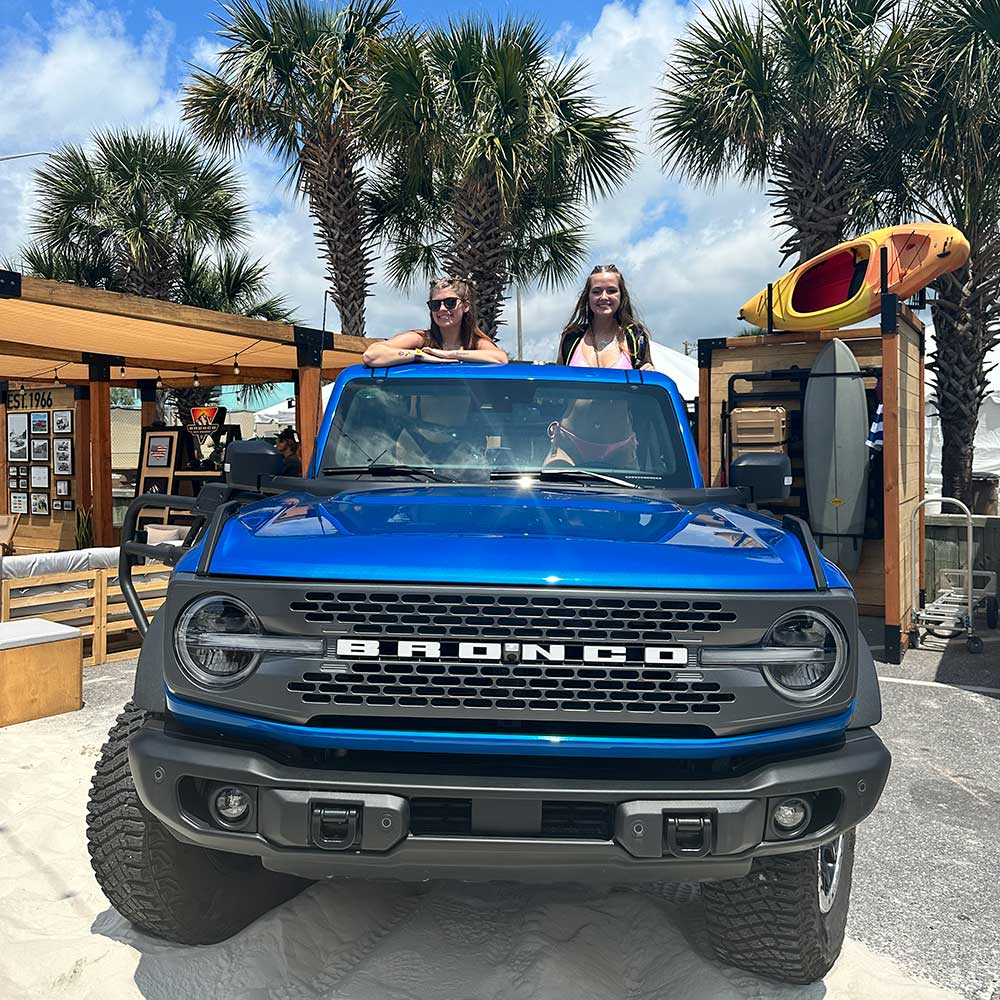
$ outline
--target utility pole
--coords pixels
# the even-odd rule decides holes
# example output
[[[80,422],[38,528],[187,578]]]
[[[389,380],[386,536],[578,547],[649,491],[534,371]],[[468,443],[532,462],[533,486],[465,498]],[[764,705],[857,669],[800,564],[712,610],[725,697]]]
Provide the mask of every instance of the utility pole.
[[[690,356],[693,349],[696,345],[695,343],[684,340],[682,343],[684,351],[685,356]]]
[[[523,352],[522,325],[522,309],[520,284],[515,286],[516,296],[516,320],[517,342],[517,355],[516,360],[522,360]]]

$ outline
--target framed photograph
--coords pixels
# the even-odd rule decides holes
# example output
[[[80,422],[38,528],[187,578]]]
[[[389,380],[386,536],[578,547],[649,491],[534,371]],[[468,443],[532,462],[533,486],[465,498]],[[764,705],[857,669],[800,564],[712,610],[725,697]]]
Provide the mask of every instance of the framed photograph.
[[[66,476],[73,474],[73,443],[71,438],[60,438],[54,440],[54,471],[55,475]]]
[[[9,462],[24,462],[28,460],[28,415],[24,413],[7,413],[7,454]]]
[[[141,489],[142,493],[168,494],[169,490],[169,478],[165,476],[161,477],[156,477],[144,476]]]
[[[48,489],[50,483],[49,470],[49,466],[31,466],[30,485],[32,489]]]
[[[49,506],[49,499],[48,494],[40,493],[31,493],[31,514],[36,515],[47,515],[50,513]]]
[[[61,511],[63,508],[63,502],[58,499],[53,499],[51,502],[51,509],[54,511]]]
[[[18,482],[17,478],[12,478],[14,479],[9,479],[8,485],[10,490],[16,490],[18,487]]]
[[[17,474],[22,477],[27,477],[29,473],[27,466],[19,466]]]
[[[32,435],[48,435],[50,427],[49,412],[31,412],[30,417],[30,427]]]
[[[18,488],[24,490],[28,489],[29,482],[26,476],[18,480]]]
[[[70,481],[66,480],[56,480],[56,496],[65,497],[70,495]]]
[[[50,456],[50,447],[49,438],[36,438],[32,437],[30,442],[31,458],[32,462],[49,462]]]
[[[74,500],[70,499],[66,499],[62,501],[63,509],[65,511],[73,511],[75,504]]]
[[[73,433],[73,410],[54,410],[52,416],[52,432],[56,435],[65,435]]]
[[[24,492],[12,492],[10,495],[10,514],[24,514],[28,513],[28,494]]]
[[[175,435],[152,433],[147,435],[146,441],[145,466],[149,468],[170,468],[172,464],[172,457]]]

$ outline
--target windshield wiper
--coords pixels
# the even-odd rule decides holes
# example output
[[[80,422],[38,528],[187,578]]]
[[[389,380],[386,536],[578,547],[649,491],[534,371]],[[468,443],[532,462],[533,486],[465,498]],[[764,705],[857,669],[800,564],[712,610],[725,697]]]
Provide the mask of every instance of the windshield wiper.
[[[544,481],[562,481],[566,482],[597,481],[632,489],[639,489],[638,484],[590,470],[571,468],[548,469],[517,471],[501,471],[491,472],[490,480],[520,479],[526,477],[534,478]]]
[[[452,483],[456,480],[442,475],[432,468],[402,464],[383,464],[373,463],[368,465],[346,466],[337,466],[321,469],[322,474],[331,476],[348,475],[401,476],[412,478],[422,478],[430,481]]]

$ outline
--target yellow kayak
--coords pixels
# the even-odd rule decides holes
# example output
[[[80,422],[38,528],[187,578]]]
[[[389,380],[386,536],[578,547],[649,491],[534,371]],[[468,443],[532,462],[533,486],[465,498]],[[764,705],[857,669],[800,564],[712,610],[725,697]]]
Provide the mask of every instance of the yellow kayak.
[[[910,225],[879,229],[843,243],[801,264],[773,284],[773,323],[776,330],[801,331],[838,328],[851,325],[879,313],[880,307],[880,250],[884,245],[888,250],[888,291],[904,299],[915,294],[940,275],[958,269],[968,260],[970,250],[968,241],[959,229],[935,223],[915,223]],[[761,328],[768,327],[766,287],[742,306],[739,316],[745,321]]]

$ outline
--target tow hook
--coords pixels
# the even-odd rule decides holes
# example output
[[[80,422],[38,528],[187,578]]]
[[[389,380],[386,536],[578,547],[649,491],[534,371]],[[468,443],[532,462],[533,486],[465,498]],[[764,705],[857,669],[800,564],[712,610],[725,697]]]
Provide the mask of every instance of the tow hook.
[[[713,841],[713,824],[711,815],[691,816],[678,816],[664,815],[664,833],[667,850],[676,857],[703,857],[711,852]]]
[[[321,803],[313,803],[310,828],[312,842],[322,850],[336,851],[349,849],[359,841],[360,825],[360,807],[351,805],[325,805]]]

